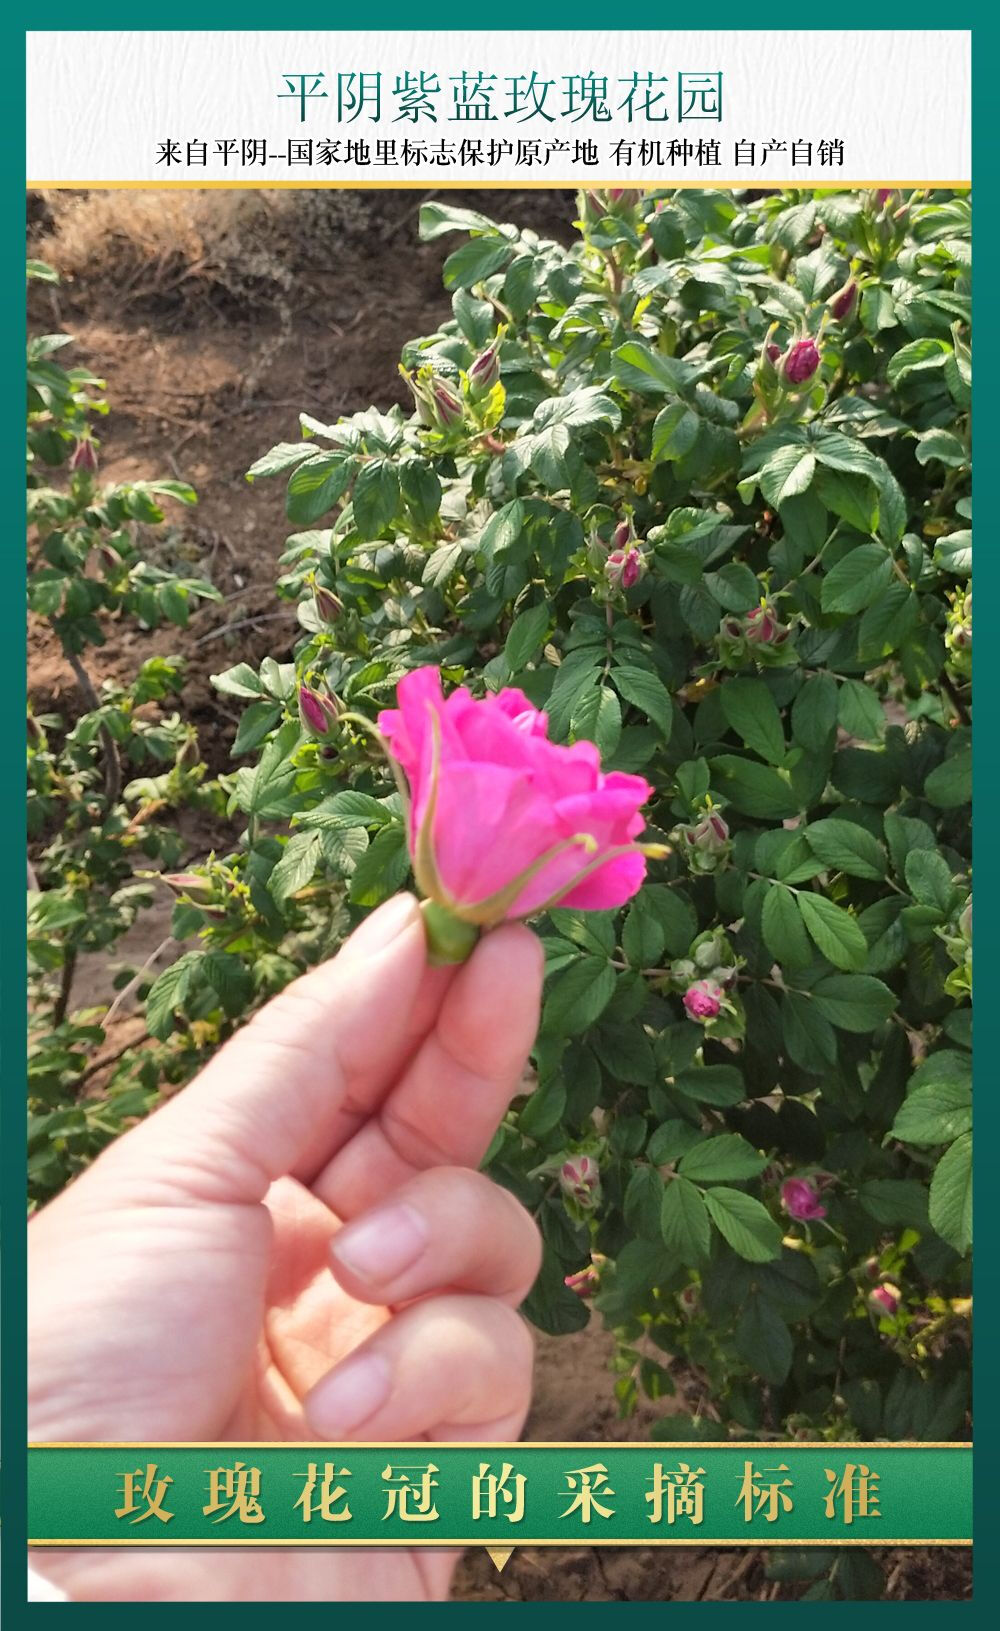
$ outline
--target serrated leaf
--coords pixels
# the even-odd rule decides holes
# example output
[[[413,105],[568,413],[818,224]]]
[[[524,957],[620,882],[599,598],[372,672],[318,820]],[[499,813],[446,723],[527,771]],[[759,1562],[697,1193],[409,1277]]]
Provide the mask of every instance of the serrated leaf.
[[[738,1321],[734,1335],[735,1349],[756,1374],[776,1385],[784,1382],[790,1370],[794,1351],[792,1336],[786,1323],[769,1303],[759,1296],[748,1301]]]
[[[953,809],[969,802],[972,794],[972,748],[965,747],[947,758],[928,775],[924,784],[924,794],[930,802],[940,809]]]
[[[544,1027],[547,1032],[559,1035],[576,1035],[595,1023],[614,995],[616,983],[615,971],[604,957],[585,956],[557,975],[545,1003],[544,1014]]]
[[[662,1201],[660,1223],[662,1239],[671,1257],[679,1262],[697,1266],[707,1258],[710,1244],[710,1229],[706,1203],[695,1186],[683,1177],[675,1176],[665,1187]]]
[[[876,880],[885,877],[887,864],[885,852],[881,844],[864,828],[854,822],[835,817],[815,821],[803,829],[803,835],[810,848],[827,868],[855,877]]]
[[[187,952],[158,976],[151,986],[146,997],[145,1012],[146,1027],[151,1035],[159,1040],[165,1040],[172,1030],[175,1011],[182,1006],[197,976],[202,959],[202,952]]]
[[[518,674],[541,647],[549,627],[552,615],[551,608],[545,601],[520,614],[512,624],[505,643],[504,653],[512,675]]]
[[[696,1183],[714,1183],[741,1180],[756,1176],[763,1170],[767,1160],[737,1133],[725,1133],[704,1140],[696,1145],[680,1159],[679,1168],[681,1174]]]
[[[673,720],[673,710],[670,695],[663,683],[657,676],[644,669],[622,664],[612,669],[611,678],[621,697],[636,707],[660,729],[665,738],[669,738]]]
[[[812,450],[796,444],[779,448],[770,458],[761,470],[758,478],[761,491],[767,503],[776,508],[790,498],[803,494],[810,486],[816,473],[816,459]]]
[[[311,832],[295,833],[289,840],[268,881],[268,889],[277,906],[282,906],[295,894],[309,883],[322,857],[319,835]]]
[[[760,1201],[740,1191],[724,1187],[718,1187],[705,1191],[704,1202],[713,1223],[738,1256],[749,1262],[766,1262],[777,1258],[781,1252],[782,1232]]]
[[[850,970],[862,968],[867,956],[867,944],[862,931],[854,918],[846,911],[824,896],[809,892],[798,895],[798,901],[804,924],[822,955],[839,968]]]
[[[779,710],[767,685],[761,678],[735,678],[724,681],[719,693],[722,711],[727,723],[739,735],[746,746],[774,765],[783,764],[786,751],[784,733]]]
[[[959,1136],[938,1162],[930,1187],[929,1213],[932,1226],[941,1237],[958,1252],[965,1254],[972,1244],[972,1133],[966,1132]]]
[[[596,686],[587,688],[573,709],[570,726],[574,739],[586,738],[596,743],[602,759],[611,757],[620,741],[622,721],[620,703],[614,691],[606,683]]]
[[[698,437],[700,421],[698,415],[685,402],[677,401],[662,409],[654,422],[650,455],[653,462],[681,460],[690,452]]]
[[[857,612],[871,604],[888,582],[892,572],[892,558],[883,546],[875,544],[861,544],[844,556],[824,577],[821,590],[821,605],[824,612],[837,613]]]
[[[820,1014],[837,1028],[851,1032],[864,1033],[874,1030],[888,1018],[896,1006],[896,999],[892,991],[881,981],[868,974],[826,976],[813,989],[813,1004]]]
[[[805,967],[813,960],[813,951],[794,897],[791,892],[780,884],[776,883],[769,887],[764,897],[762,912],[762,933],[767,948],[779,963],[793,970]]]

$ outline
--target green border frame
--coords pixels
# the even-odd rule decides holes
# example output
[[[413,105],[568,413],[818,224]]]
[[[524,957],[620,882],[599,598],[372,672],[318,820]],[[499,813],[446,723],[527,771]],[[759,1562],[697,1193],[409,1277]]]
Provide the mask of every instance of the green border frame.
[[[12,562],[5,567],[7,593],[0,595],[0,696],[7,747],[0,818],[5,865],[0,871],[0,922],[5,930],[0,961],[0,1082],[0,1235],[3,1245],[1,1337],[3,1362],[2,1435],[3,1568],[0,1601],[10,1631],[66,1611],[59,1605],[25,1604],[26,1471],[24,1313],[26,1266],[24,1231],[25,1160],[22,1116],[25,1051],[23,1000],[24,938],[21,856],[24,844],[21,726],[26,692],[25,635],[17,525],[10,528]],[[27,30],[77,32],[136,30],[136,8],[117,2],[94,12],[52,0],[45,8],[13,7],[0,26],[12,77],[4,102],[8,128],[0,159],[5,209],[3,273],[7,316],[24,311],[24,35]],[[985,6],[960,5],[952,12],[922,0],[911,0],[904,16],[889,7],[881,30],[856,11],[841,12],[852,31],[887,35],[886,60],[895,31],[945,30],[972,31],[973,153],[984,198],[1000,176],[997,137],[987,113],[995,96],[993,52],[1000,30]],[[380,32],[559,30],[608,33],[608,8],[594,0],[576,0],[571,17],[540,14],[537,1],[511,0],[489,21],[454,0],[434,0],[418,18],[410,1],[385,0],[369,21]],[[998,1340],[997,1255],[983,1232],[993,1220],[981,1206],[977,1289],[983,1304],[978,1335],[976,1533],[990,1543],[1000,1520],[1000,1487],[993,1474],[990,1449],[997,1445],[998,1402],[987,1355]],[[1000,375],[1000,331],[993,297],[976,307],[977,440],[985,457],[1000,429],[994,394]],[[8,495],[21,491],[23,437],[22,378],[24,321],[7,321],[2,335],[8,428],[2,444]],[[981,1012],[975,1076],[982,1091],[977,1111],[979,1165],[990,1176],[992,1139],[1000,1134],[1000,1108],[986,1064],[1000,1053],[1000,1005],[993,1001]],[[155,25],[157,31],[276,31],[274,8],[250,0],[237,10],[183,2]],[[711,13],[711,29],[803,33],[832,31],[832,9],[811,24],[801,6],[771,6],[763,18],[724,0]],[[1000,858],[987,831],[980,863],[980,992],[986,990],[1000,961],[991,940]],[[172,1625],[177,1604],[73,1604],[74,1624],[123,1626],[141,1613],[143,1625]],[[1000,788],[1000,769],[990,743],[975,754],[974,809],[988,811]],[[402,1604],[409,1625],[429,1627],[502,1604]],[[270,1625],[272,1604],[205,1605],[214,1627]],[[980,557],[979,606],[996,607],[1000,562],[995,548]],[[983,207],[976,231],[977,254],[984,263],[1000,248],[996,209]],[[1000,641],[980,646],[975,675],[978,686],[1000,685]],[[615,1604],[521,1604],[535,1614],[621,1613]],[[958,1604],[876,1604],[879,1615],[954,1613]],[[747,1604],[825,1619],[844,1604]],[[297,1621],[330,1624],[330,1604],[300,1604],[294,1610]],[[668,1612],[715,1617],[731,1605],[672,1603]],[[970,1611],[999,1598],[987,1568]],[[341,14],[328,33],[363,29],[370,17]],[[621,1606],[648,1617],[663,1612],[660,1602]],[[668,13],[658,29],[648,28],[649,11],[637,18],[635,32],[667,32]],[[943,105],[922,110],[926,119],[946,121],[950,111]],[[798,57],[789,71],[802,72]],[[784,72],[778,57],[772,72]]]

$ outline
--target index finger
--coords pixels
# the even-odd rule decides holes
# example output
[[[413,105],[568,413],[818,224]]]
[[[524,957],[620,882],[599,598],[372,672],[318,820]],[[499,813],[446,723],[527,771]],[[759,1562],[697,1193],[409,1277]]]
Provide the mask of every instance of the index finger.
[[[542,947],[536,936],[524,927],[507,924],[485,935],[446,991],[434,1026],[399,1079],[367,1122],[342,1146],[312,1184],[313,1190],[338,1216],[348,1219],[430,1166],[477,1166],[519,1084],[538,1028],[543,970]]]

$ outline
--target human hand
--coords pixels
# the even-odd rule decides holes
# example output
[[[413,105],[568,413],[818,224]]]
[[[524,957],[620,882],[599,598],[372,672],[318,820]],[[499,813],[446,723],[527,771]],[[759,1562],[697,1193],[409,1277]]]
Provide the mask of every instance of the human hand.
[[[535,1225],[512,1197],[475,1171],[521,1075],[538,1024],[542,950],[529,930],[507,925],[486,936],[461,968],[429,968],[420,913],[413,897],[400,895],[372,914],[335,957],[292,984],[230,1041],[187,1088],[119,1140],[29,1226],[29,1433],[34,1441],[307,1440],[511,1440],[520,1434],[530,1401],[532,1344],[516,1308],[535,1279],[541,1253]],[[33,1563],[77,1600],[416,1600],[446,1596],[457,1553],[435,1549],[353,1552],[340,1549],[129,1550],[33,1552]]]

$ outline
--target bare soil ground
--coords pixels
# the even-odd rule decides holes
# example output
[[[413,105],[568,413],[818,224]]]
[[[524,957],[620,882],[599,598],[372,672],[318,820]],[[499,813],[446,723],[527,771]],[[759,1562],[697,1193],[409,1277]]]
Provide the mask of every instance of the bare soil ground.
[[[95,680],[130,677],[150,654],[179,651],[188,660],[184,712],[199,728],[202,749],[213,773],[230,769],[238,712],[211,687],[210,675],[239,661],[289,656],[296,637],[295,617],[273,598],[277,561],[287,534],[281,483],[249,486],[244,472],[272,443],[297,439],[300,409],[326,421],[373,404],[383,408],[405,397],[396,366],[404,341],[433,330],[450,314],[440,266],[457,239],[418,244],[415,219],[423,194],[377,193],[49,193],[29,197],[29,251],[61,272],[61,285],[32,287],[28,317],[32,332],[62,330],[76,337],[62,358],[90,367],[106,380],[110,412],[99,424],[102,474],[109,480],[171,476],[192,482],[200,497],[195,511],[176,515],[163,550],[214,582],[226,600],[200,608],[185,631],[169,628],[146,635],[124,628],[88,658]],[[760,1552],[671,1549],[525,1549],[499,1574],[485,1552],[469,1554],[461,1567],[457,1594],[466,1600],[589,1601],[756,1601],[799,1596],[804,1588],[768,1582]],[[584,1333],[539,1341],[535,1403],[526,1436],[559,1441],[644,1438],[665,1404],[648,1405],[626,1423],[618,1419],[608,1368],[613,1345],[596,1320]],[[882,1555],[893,1599],[964,1600],[972,1593],[968,1553],[943,1551]],[[571,193],[451,193],[448,200],[569,242],[574,211]],[[75,681],[47,627],[36,620],[29,628],[29,691],[36,711],[78,711]],[[169,907],[145,913],[119,952],[135,968],[167,935]],[[108,1001],[114,967],[92,959],[74,987],[74,1006]],[[189,831],[192,857],[235,836],[201,825]]]

